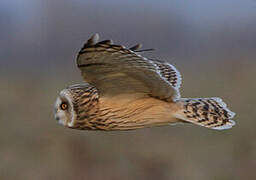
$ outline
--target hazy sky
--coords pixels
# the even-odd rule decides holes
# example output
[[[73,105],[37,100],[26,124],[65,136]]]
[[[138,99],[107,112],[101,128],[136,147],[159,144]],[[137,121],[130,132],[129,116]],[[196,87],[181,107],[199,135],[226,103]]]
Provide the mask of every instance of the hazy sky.
[[[256,43],[256,39],[255,35],[256,29],[256,1],[252,0],[216,0],[212,1],[198,0],[189,1],[187,0],[151,0],[143,1],[131,0],[127,1],[113,0],[102,1],[98,0],[89,1],[81,0],[26,0],[0,0],[0,54],[1,62],[11,63],[25,61],[26,62],[37,61],[37,63],[42,63],[67,57],[72,58],[85,39],[93,33],[97,32],[101,33],[105,37],[114,39],[119,42],[131,44],[138,42],[142,42],[146,47],[159,49],[158,53],[181,59],[207,57],[216,58],[216,54],[226,56],[235,56],[251,54],[255,51]]]

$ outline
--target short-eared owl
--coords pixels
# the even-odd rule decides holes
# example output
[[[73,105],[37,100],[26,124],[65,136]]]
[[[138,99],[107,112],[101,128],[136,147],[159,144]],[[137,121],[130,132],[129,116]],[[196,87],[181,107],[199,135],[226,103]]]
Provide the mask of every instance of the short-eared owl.
[[[140,128],[164,125],[180,122],[186,122],[191,123],[205,127],[219,130],[231,128],[235,123],[232,119],[235,114],[228,109],[223,101],[219,98],[180,98],[179,90],[181,83],[181,76],[175,67],[166,62],[161,62],[148,59],[139,54],[144,50],[139,50],[140,44],[134,46],[130,48],[115,44],[110,40],[98,42],[99,37],[96,33],[84,44],[77,57],[77,65],[81,72],[86,83],[70,86],[60,92],[55,104],[55,119],[61,124],[70,128],[86,130],[104,130],[108,131],[115,130],[128,130]]]

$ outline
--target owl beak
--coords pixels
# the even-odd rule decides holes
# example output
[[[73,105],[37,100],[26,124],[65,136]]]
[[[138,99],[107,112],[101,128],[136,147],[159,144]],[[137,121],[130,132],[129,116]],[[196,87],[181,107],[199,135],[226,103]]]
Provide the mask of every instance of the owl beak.
[[[59,121],[60,120],[59,116],[55,116],[56,121]]]
[[[65,126],[66,126],[65,122],[63,122],[62,119],[61,121],[59,116],[55,116],[55,118],[58,124]]]

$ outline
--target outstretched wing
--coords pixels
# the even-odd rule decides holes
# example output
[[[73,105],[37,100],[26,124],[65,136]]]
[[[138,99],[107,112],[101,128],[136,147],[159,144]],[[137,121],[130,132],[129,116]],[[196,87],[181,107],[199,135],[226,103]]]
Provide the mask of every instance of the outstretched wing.
[[[77,58],[77,65],[81,71],[84,80],[97,88],[101,96],[109,95],[113,95],[127,93],[142,93],[169,101],[176,100],[179,96],[180,76],[178,71],[171,65],[166,63],[162,63],[150,60],[142,56],[134,51],[141,46],[135,46],[130,49],[126,48],[123,46],[112,44],[112,40],[109,40],[98,42],[98,35],[96,34],[90,38],[80,51]]]

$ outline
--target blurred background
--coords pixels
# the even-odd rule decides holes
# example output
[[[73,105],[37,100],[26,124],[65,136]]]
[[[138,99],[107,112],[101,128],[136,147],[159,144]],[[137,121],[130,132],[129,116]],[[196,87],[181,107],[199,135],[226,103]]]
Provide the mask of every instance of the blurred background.
[[[130,179],[165,180],[219,180],[256,179],[256,133],[255,129],[256,123],[256,94],[256,0],[219,0],[211,1],[197,0],[193,1],[179,0],[138,1],[134,0],[125,1],[111,0],[106,1],[94,0],[61,0],[0,0],[0,7],[0,180],[15,179],[29,180],[40,179],[61,179],[126,180]],[[103,132],[81,131],[64,128],[56,123],[53,116],[53,105],[59,91],[69,85],[83,82],[75,63],[76,55],[86,40],[95,32],[99,33],[102,39],[111,39],[115,42],[129,47],[139,42],[144,44],[144,48],[156,48],[155,52],[148,52],[143,55],[153,58],[166,60],[176,66],[183,76],[181,91],[183,97],[222,97],[232,110],[237,113],[235,119],[237,124],[233,129],[225,131],[216,131],[192,125],[182,125],[161,127],[125,132]]]

